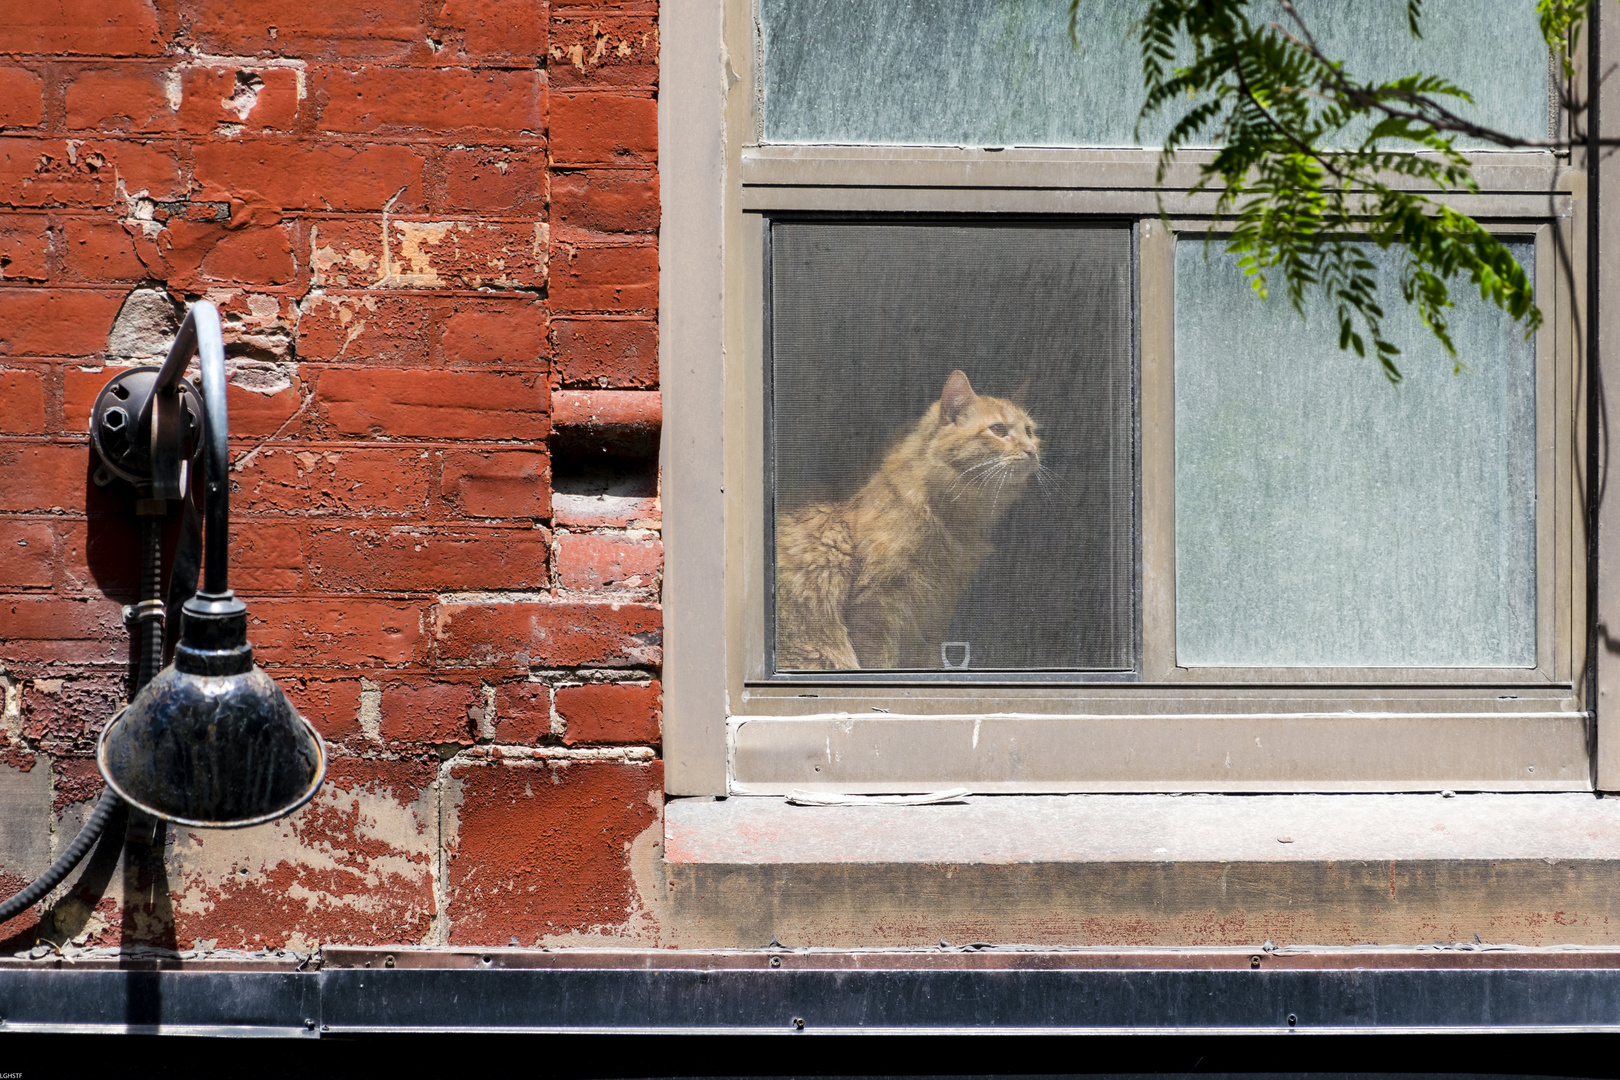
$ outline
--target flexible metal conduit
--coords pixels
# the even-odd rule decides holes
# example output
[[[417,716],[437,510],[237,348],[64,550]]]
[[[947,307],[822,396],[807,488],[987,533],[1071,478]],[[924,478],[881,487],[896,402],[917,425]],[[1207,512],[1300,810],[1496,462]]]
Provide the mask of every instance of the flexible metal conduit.
[[[228,450],[222,329],[216,307],[205,300],[191,306],[162,367],[155,388],[142,411],[141,422],[152,435],[154,473],[172,466],[164,457],[173,447],[159,447],[159,434],[177,430],[180,401],[177,387],[193,353],[197,353],[203,377],[206,498],[204,592],[222,592],[228,590]],[[92,848],[123,801],[111,788],[105,789],[82,829],[63,853],[40,877],[0,905],[0,925],[38,902],[65,879]],[[158,602],[162,596],[161,551],[161,519],[148,517],[142,521],[141,602]],[[137,694],[158,672],[165,652],[160,619],[140,619],[132,630],[138,637],[140,659],[134,690]],[[190,494],[182,489],[175,497],[186,498]]]

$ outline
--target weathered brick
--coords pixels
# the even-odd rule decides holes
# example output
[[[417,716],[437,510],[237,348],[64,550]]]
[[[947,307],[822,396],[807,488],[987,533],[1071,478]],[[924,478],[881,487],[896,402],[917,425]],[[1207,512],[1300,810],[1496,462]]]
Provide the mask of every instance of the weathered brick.
[[[39,434],[45,430],[45,380],[41,372],[32,370],[0,370],[0,434],[11,435]]]
[[[549,297],[552,311],[655,311],[658,300],[658,260],[656,246],[639,244],[596,247],[558,244],[558,262],[551,268]]]
[[[247,465],[232,473],[232,514],[292,513],[301,515],[400,516],[421,514],[426,512],[431,471],[435,464],[429,451],[406,448],[374,449],[308,447],[263,448]]]
[[[85,678],[36,678],[24,685],[21,702],[22,728],[25,736],[45,744],[47,749],[83,747],[90,743],[122,704],[124,688],[122,675],[105,675]]]
[[[559,241],[591,237],[603,233],[653,233],[659,228],[660,196],[656,174],[643,175],[616,172],[607,174],[559,173],[552,181],[552,219]]]
[[[656,826],[662,781],[661,762],[639,765],[608,762],[505,763],[453,766],[451,780],[459,786],[458,828],[447,866],[446,903],[451,945],[506,944],[514,935],[525,945],[539,944],[548,935],[601,930],[625,923],[638,905],[630,865],[630,847],[643,832]]]
[[[99,55],[154,55],[162,52],[163,46],[152,0],[58,0],[52,3],[10,5],[0,25],[0,53],[56,53]]]
[[[335,142],[308,143],[266,138],[199,141],[193,148],[196,181],[203,186],[202,198],[216,198],[235,193],[257,193],[279,208],[312,210],[377,211],[392,200],[395,209],[403,213],[422,204],[423,151],[400,145],[361,144],[357,147]]]
[[[52,584],[55,561],[53,532],[50,526],[42,522],[0,518],[0,590],[48,587]]]
[[[0,137],[0,202],[16,207],[73,206],[109,206],[119,195],[119,183],[126,192],[146,191],[154,199],[173,199],[180,194],[180,166],[173,145],[157,145],[135,140],[76,140]]]
[[[657,85],[659,40],[653,11],[621,12],[597,9],[588,18],[575,15],[554,17],[551,24],[549,54],[552,62],[547,71],[554,89],[599,89],[609,87],[651,88]]]
[[[87,433],[95,401],[103,387],[123,369],[69,365],[63,371],[63,432],[82,436]]]
[[[314,675],[293,675],[279,671],[276,680],[301,715],[310,720],[325,739],[339,741],[358,738],[363,734],[359,721],[361,683],[358,677],[333,679]]]
[[[435,917],[434,870],[438,863],[437,760],[389,760],[333,755],[329,761],[326,781],[311,803],[284,820],[228,837],[208,830],[175,830],[167,882],[173,900],[175,947],[189,950],[204,944],[223,949],[312,949],[318,944],[392,944],[425,940]]]
[[[209,283],[284,284],[293,280],[296,272],[288,226],[270,226],[227,231],[211,245],[201,264],[201,274]]]
[[[620,535],[586,534],[564,534],[558,538],[557,565],[560,584],[567,589],[579,591],[594,591],[617,588],[653,588],[661,581],[663,562],[663,545],[656,537],[637,538]]]
[[[249,527],[233,529],[229,554],[232,586],[248,599],[259,594],[296,592],[303,583],[304,574],[302,534],[294,524],[260,522]]]
[[[295,274],[290,223],[234,228],[224,223],[172,219],[155,236],[136,236],[137,249],[154,276],[166,281],[172,288],[197,289],[206,284],[276,285],[290,282]]]
[[[549,433],[549,393],[545,382],[536,375],[436,370],[414,371],[331,369],[320,373],[316,394],[328,424],[343,434],[452,439],[544,439]]]
[[[23,873],[14,872],[12,863],[0,867],[0,891],[9,896],[17,894],[27,887],[49,861],[49,832],[45,824],[41,822],[34,825],[34,829],[45,834],[34,842],[44,850],[39,865],[30,867]],[[41,929],[38,909],[30,906],[6,922],[0,923],[0,942],[24,944],[28,941],[40,939]]]
[[[513,134],[526,130],[538,136],[544,129],[545,76],[537,70],[454,68],[399,68],[373,67],[323,69],[313,80],[314,92],[329,99],[318,120],[322,131],[350,134],[490,129]]]
[[[544,452],[523,450],[468,450],[444,452],[440,490],[447,503],[458,512],[469,517],[548,517],[550,513],[550,482],[549,457]]]
[[[536,745],[549,736],[551,729],[551,689],[544,684],[527,681],[510,681],[497,686],[495,710],[495,742],[507,745]]]
[[[84,511],[87,501],[92,453],[87,444],[34,443],[23,445],[0,445],[0,504],[0,511]]]
[[[661,684],[654,680],[650,685],[594,684],[558,688],[556,695],[556,709],[565,726],[564,742],[569,745],[592,744],[623,744],[658,745],[661,738]]]
[[[653,163],[657,157],[657,105],[653,98],[616,93],[554,93],[550,99],[549,152],[556,165],[603,165],[624,166]]]
[[[235,439],[269,434],[279,429],[297,409],[300,402],[298,385],[295,381],[290,387],[274,393],[254,391],[234,384],[227,384],[228,433]],[[64,370],[62,410],[63,414],[62,432],[81,436],[87,433],[95,401],[103,387],[124,369],[70,365]]]
[[[0,218],[0,281],[44,281],[49,275],[48,256],[49,248],[48,221],[43,215],[6,215]]]
[[[43,118],[43,79],[38,74],[23,68],[3,65],[0,69],[0,126],[11,127],[29,127],[39,125]]]
[[[511,216],[543,216],[548,201],[549,177],[542,150],[498,147],[453,148],[445,153],[443,187],[434,205],[451,211],[468,210]]]
[[[550,535],[544,530],[529,528],[458,530],[397,527],[388,531],[343,529],[316,530],[310,543],[310,569],[312,581],[324,591],[422,591],[531,588],[548,585],[547,559]]]
[[[448,0],[435,19],[435,35],[451,55],[463,60],[474,59],[517,60],[532,63],[546,52],[546,6],[543,0]]]
[[[295,378],[289,386],[273,393],[261,392],[232,384],[227,386],[227,405],[229,428],[231,438],[246,438],[276,434],[297,434],[300,424],[288,424],[303,405],[300,382]]]
[[[96,282],[119,281],[138,281],[151,275],[137,253],[135,239],[123,225],[115,222],[73,217],[65,221],[60,249],[65,277],[70,280]]]
[[[344,293],[328,292],[315,294],[303,306],[297,325],[297,351],[304,361],[321,360],[377,361],[394,367],[422,365],[428,361],[431,310],[423,298],[382,293]],[[319,243],[319,225],[315,231]]]
[[[661,393],[657,391],[611,390],[560,390],[552,396],[552,422],[560,449],[575,453],[647,456],[655,452],[661,427]]]
[[[0,352],[15,355],[83,356],[101,353],[105,348],[107,335],[123,299],[121,293],[80,289],[0,288]]]
[[[335,665],[400,665],[414,659],[421,639],[421,611],[415,604],[345,598],[341,600],[260,599],[249,605],[249,639],[261,663],[287,663]]]
[[[323,222],[311,240],[311,260],[317,286],[354,286],[435,289],[478,289],[486,287],[537,287],[546,281],[549,227],[543,222],[514,222],[401,220],[390,216],[385,244],[380,219]]]
[[[433,652],[438,662],[445,666],[530,664],[549,667],[593,666],[608,667],[657,666],[662,664],[661,614],[655,606],[627,603],[514,603],[461,603],[436,605],[431,614]]]
[[[232,355],[233,343],[249,340],[251,335],[291,335],[296,323],[299,298],[284,290],[217,287],[208,289],[208,295],[215,303],[221,313],[228,357]],[[257,211],[245,215],[257,221]],[[298,235],[298,223],[294,220],[294,237]]]
[[[140,569],[138,556],[141,540],[140,524],[133,514],[121,513],[109,515],[98,515],[87,520],[56,519],[51,523],[60,539],[65,590],[98,593],[125,603],[134,603],[138,598]]]
[[[66,83],[65,96],[67,125],[69,129],[142,133],[173,131],[178,127],[176,112],[170,105],[164,87],[165,70],[157,65],[124,65],[117,68],[79,71]]]
[[[289,68],[231,66],[188,66],[181,76],[181,100],[177,120],[183,129],[193,132],[214,132],[222,124],[254,131],[293,129],[298,117],[300,72]]]
[[[58,816],[72,806],[91,804],[100,797],[105,785],[94,756],[84,754],[80,755],[58,755],[52,761],[52,809]]]
[[[421,4],[415,0],[362,0],[344,5],[317,0],[195,0],[190,6],[193,35],[205,53],[239,55],[265,52],[288,57],[353,57],[384,58],[404,55],[423,38],[425,29],[421,20]]]
[[[123,626],[121,605],[115,601],[100,597],[78,599],[54,597],[11,597],[0,597],[0,623],[6,630],[0,637],[0,660],[9,664],[62,663],[72,664],[126,662],[128,653],[128,636]]]
[[[477,739],[480,723],[468,710],[482,710],[482,693],[479,683],[420,679],[393,679],[383,683],[381,690],[381,734],[386,740],[419,743],[472,745]]]
[[[551,323],[554,346],[554,366],[563,385],[611,388],[650,388],[658,386],[658,340],[656,323],[649,319],[606,318],[602,319],[556,319]]]
[[[655,495],[620,495],[553,492],[552,513],[556,527],[660,529],[662,524],[659,500]]]
[[[547,366],[548,330],[544,305],[527,297],[494,299],[461,299],[440,326],[434,359],[448,367],[492,365],[514,366],[530,369]]]

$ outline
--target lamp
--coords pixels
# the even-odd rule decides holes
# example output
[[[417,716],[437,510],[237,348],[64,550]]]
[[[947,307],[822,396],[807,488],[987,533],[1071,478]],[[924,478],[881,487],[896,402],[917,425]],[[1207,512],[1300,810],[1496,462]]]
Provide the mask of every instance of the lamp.
[[[220,317],[212,302],[199,301],[190,308],[161,369],[135,368],[109,383],[98,398],[92,419],[92,442],[112,474],[151,488],[147,509],[170,499],[189,500],[197,434],[203,467],[202,589],[197,591],[197,552],[183,541],[172,572],[168,607],[181,609],[173,663],[159,671],[109,723],[98,741],[97,761],[108,786],[129,803],[158,818],[189,826],[238,827],[262,823],[289,813],[312,798],[325,776],[325,752],[319,735],[254,659],[246,634],[247,609],[228,586],[228,450],[224,356]],[[201,367],[202,395],[181,378],[194,351]],[[162,621],[163,603],[149,598],[133,617]],[[156,575],[156,543],[149,552],[149,573]],[[152,651],[161,660],[160,640]]]

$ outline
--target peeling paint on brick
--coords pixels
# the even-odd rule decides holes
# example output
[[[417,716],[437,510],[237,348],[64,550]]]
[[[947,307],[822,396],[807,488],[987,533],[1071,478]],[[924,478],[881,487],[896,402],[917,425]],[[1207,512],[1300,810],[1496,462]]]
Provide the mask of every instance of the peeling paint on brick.
[[[310,807],[277,824],[233,833],[149,829],[58,888],[46,908],[1,930],[100,948],[310,949],[324,942],[441,943],[466,934],[647,936],[653,923],[626,855],[657,838],[658,741],[646,723],[566,726],[553,709],[554,690],[628,678],[650,688],[663,645],[656,533],[628,531],[593,503],[591,527],[574,522],[562,599],[551,493],[553,389],[656,392],[656,16],[652,7],[582,18],[538,3],[362,1],[341,8],[298,0],[255,0],[154,17],[150,0],[70,0],[58,17],[0,25],[0,119],[9,140],[0,175],[10,209],[0,219],[0,536],[0,767],[40,798],[15,820],[36,823],[48,855],[69,843],[101,790],[94,739],[128,692],[129,644],[120,609],[136,597],[136,531],[123,490],[95,487],[85,432],[95,397],[120,367],[162,359],[174,335],[180,303],[206,296],[220,307],[225,335],[232,448],[233,582],[248,604],[254,654],[328,739],[332,780]],[[448,879],[492,833],[483,779],[511,769],[546,778],[551,822],[588,819],[597,833],[555,832],[555,858],[582,888],[547,892],[551,915],[497,932],[508,913]],[[21,874],[6,845],[21,834],[10,817],[0,845],[0,888]],[[655,491],[637,492],[636,526],[656,524]],[[567,272],[560,286],[550,275],[555,222]],[[627,425],[646,447],[657,426],[640,413]],[[572,428],[614,426],[599,408]],[[569,79],[569,100],[554,103],[553,76]],[[553,42],[580,63],[550,62]]]

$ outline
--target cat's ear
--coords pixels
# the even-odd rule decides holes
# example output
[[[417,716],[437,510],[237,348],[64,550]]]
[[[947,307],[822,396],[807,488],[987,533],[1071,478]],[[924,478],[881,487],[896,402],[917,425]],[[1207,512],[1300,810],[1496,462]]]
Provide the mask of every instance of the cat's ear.
[[[940,401],[940,418],[942,423],[954,423],[962,413],[977,399],[965,373],[960,370],[954,370],[948,378],[944,387]]]
[[[1031,378],[1026,378],[1020,385],[1007,396],[1008,400],[1022,409],[1027,408],[1028,398],[1032,383]]]

